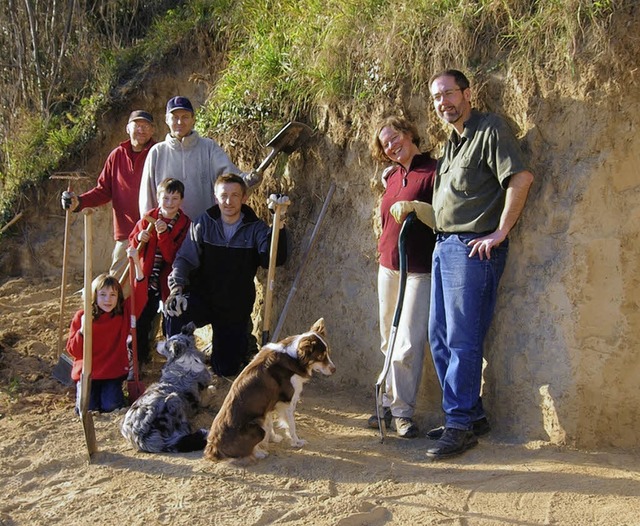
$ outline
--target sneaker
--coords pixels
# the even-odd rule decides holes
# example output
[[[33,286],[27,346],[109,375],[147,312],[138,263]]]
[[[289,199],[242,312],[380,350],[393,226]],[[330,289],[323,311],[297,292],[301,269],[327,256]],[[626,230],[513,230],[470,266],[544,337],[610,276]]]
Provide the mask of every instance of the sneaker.
[[[392,418],[391,409],[387,407],[383,411],[383,417],[385,425],[387,429],[391,427]],[[378,429],[378,419],[377,414],[374,414],[368,418],[367,424],[369,428]]]
[[[482,436],[490,432],[491,428],[489,423],[486,417],[484,417],[472,423],[472,430],[476,437]],[[430,430],[426,433],[426,437],[432,440],[438,440],[442,437],[445,427],[441,426]]]
[[[396,431],[398,436],[402,438],[415,438],[418,436],[419,432],[418,428],[411,418],[403,417],[398,417],[394,418]]]
[[[473,431],[469,430],[463,430],[446,427],[441,438],[437,441],[435,445],[427,450],[426,455],[431,458],[436,459],[446,458],[460,454],[469,449],[476,446],[478,442],[477,438]]]

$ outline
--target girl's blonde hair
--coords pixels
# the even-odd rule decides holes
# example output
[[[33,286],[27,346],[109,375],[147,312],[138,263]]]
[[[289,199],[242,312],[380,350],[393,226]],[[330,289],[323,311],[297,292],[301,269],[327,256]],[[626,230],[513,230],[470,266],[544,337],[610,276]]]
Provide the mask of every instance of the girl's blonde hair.
[[[104,288],[112,288],[117,292],[118,298],[116,306],[111,312],[111,316],[122,315],[124,311],[123,305],[124,303],[124,294],[121,285],[116,277],[107,273],[103,273],[95,278],[92,283],[92,314],[93,318],[100,316],[104,311],[98,307],[97,300],[97,295],[98,291]]]

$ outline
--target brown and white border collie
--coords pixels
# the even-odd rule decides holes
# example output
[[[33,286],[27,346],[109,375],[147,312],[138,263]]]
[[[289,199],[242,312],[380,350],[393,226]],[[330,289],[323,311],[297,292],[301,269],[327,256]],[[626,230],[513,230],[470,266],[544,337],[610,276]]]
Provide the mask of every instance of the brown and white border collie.
[[[251,461],[268,456],[267,445],[270,440],[276,442],[283,439],[273,431],[273,418],[277,418],[286,428],[293,447],[300,447],[306,443],[296,435],[294,414],[304,383],[310,379],[314,370],[328,376],[337,370],[330,358],[326,341],[324,319],[320,318],[311,328],[309,332],[287,338],[279,342],[266,344],[234,381],[210,429],[204,455],[208,460],[235,459]]]

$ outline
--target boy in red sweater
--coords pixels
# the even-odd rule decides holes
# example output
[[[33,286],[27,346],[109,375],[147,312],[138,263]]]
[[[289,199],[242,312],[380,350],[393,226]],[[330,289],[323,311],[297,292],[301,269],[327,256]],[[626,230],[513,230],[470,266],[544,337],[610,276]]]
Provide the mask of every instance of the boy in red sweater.
[[[129,360],[126,342],[130,332],[131,308],[130,298],[124,299],[122,288],[116,277],[104,272],[92,281],[92,352],[93,362],[89,410],[93,411],[110,412],[126,405],[122,387],[129,371]],[[66,347],[67,351],[74,359],[71,376],[77,383],[76,412],[79,412],[80,386],[79,381],[83,366],[84,330],[85,316],[82,308],[73,317]],[[136,311],[138,317],[143,306],[147,288],[147,284],[135,249],[129,248],[127,254],[135,263],[136,280],[134,288]]]
[[[155,220],[154,228],[148,230],[149,220],[144,217],[138,221],[129,237],[130,245],[139,249],[144,275],[148,277],[148,293],[145,306],[137,323],[137,340],[138,356],[141,363],[150,361],[150,344],[153,340],[157,331],[157,320],[160,301],[165,301],[169,295],[167,279],[177,252],[188,233],[191,221],[181,208],[184,197],[184,184],[179,180],[167,177],[158,186],[157,196],[160,206],[147,212],[146,216]]]

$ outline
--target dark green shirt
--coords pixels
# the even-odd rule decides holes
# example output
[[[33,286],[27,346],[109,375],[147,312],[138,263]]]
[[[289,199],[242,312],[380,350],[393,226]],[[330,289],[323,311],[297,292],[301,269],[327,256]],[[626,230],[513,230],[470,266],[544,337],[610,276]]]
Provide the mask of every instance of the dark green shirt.
[[[436,220],[436,231],[449,233],[460,232],[486,233],[496,230],[504,207],[505,193],[510,176],[528,169],[524,162],[520,147],[514,135],[504,120],[492,113],[482,113],[473,109],[469,120],[465,123],[462,136],[453,131],[446,145],[443,157],[439,160],[434,189],[433,204]]]

